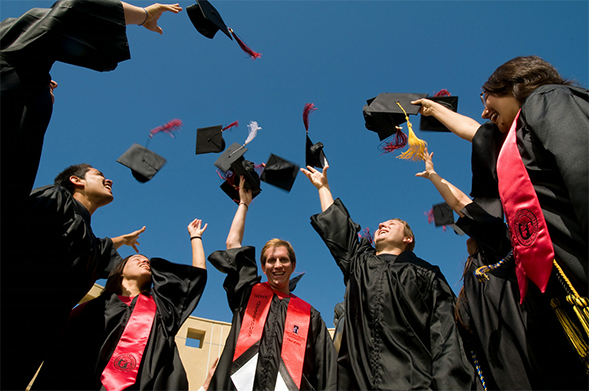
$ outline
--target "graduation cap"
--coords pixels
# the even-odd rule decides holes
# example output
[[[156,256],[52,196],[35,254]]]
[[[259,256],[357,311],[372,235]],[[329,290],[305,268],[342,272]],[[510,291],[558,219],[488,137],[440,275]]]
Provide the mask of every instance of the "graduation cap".
[[[270,156],[261,175],[260,180],[289,192],[293,185],[299,170],[299,166],[274,154],[270,154]]]
[[[131,169],[133,175],[139,182],[144,183],[152,179],[155,174],[163,167],[166,162],[166,159],[152,151],[140,145],[135,143],[122,155],[116,161]]]
[[[464,235],[463,231],[455,225],[454,214],[453,210],[448,204],[444,202],[445,203],[436,204],[432,206],[433,221],[435,226],[438,227],[442,226],[443,227],[449,226],[453,228],[456,234]]]
[[[166,159],[147,148],[151,139],[156,134],[162,132],[174,137],[173,132],[179,130],[182,125],[182,121],[178,119],[173,119],[165,124],[157,127],[151,130],[145,147],[135,143],[122,155],[116,161],[131,169],[133,176],[140,182],[144,183],[152,179],[157,172],[165,165]]]
[[[216,153],[224,152],[225,147],[225,142],[222,135],[222,132],[230,128],[238,125],[238,121],[236,121],[224,128],[220,125],[197,129],[196,150],[195,154]]]
[[[305,163],[306,166],[311,166],[319,168],[323,168],[328,164],[327,160],[323,151],[324,145],[320,142],[313,144],[308,135],[308,128],[309,126],[308,117],[311,112],[317,110],[313,103],[307,103],[304,108],[303,115],[303,121],[306,131]]]
[[[232,29],[227,27],[219,13],[207,0],[197,0],[196,4],[191,5],[186,8],[187,13],[192,23],[199,33],[211,40],[219,30],[233,40],[232,35],[236,40],[236,41],[243,51],[245,52],[253,59],[261,57],[261,54],[255,52],[236,35]]]
[[[245,159],[243,156],[247,150],[244,146],[233,142],[217,160],[214,164],[218,169],[225,173],[229,173],[226,178],[225,182],[221,185],[221,189],[232,199],[238,203],[240,199],[238,188],[240,175],[245,178],[245,188],[252,191],[252,198],[254,198],[261,192],[260,183],[260,178],[255,169],[255,165],[251,162]]]
[[[420,130],[445,132],[449,132],[451,131],[433,116],[426,116],[422,115],[420,123]],[[457,111],[458,103],[458,96],[435,96],[426,98],[438,103],[455,112]]]

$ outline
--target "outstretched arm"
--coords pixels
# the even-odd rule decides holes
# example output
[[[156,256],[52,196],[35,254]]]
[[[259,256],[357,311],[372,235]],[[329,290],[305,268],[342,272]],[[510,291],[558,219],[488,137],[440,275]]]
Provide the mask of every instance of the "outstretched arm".
[[[239,189],[240,201],[229,232],[226,242],[226,249],[240,248],[243,240],[246,217],[252,198],[252,194],[251,190],[246,190],[245,185],[245,179],[242,175],[240,178]]]
[[[433,152],[430,154],[426,149],[422,156],[422,157],[425,162],[425,171],[416,174],[416,176],[425,178],[430,180],[447,203],[461,218],[465,216],[460,212],[464,207],[473,201],[464,193],[452,184],[438,175],[434,169],[433,160],[432,162]]]
[[[458,136],[466,140],[471,142],[480,125],[477,121],[471,118],[455,112],[434,101],[427,99],[419,99],[410,103],[417,105],[417,104],[421,105],[419,112],[421,115],[428,116],[432,116],[438,120],[451,131]]]
[[[177,13],[181,11],[182,9],[179,4],[162,4],[156,3],[144,8],[136,6],[123,2],[121,2],[124,11],[125,21],[127,25],[133,24],[143,26],[149,30],[162,34],[163,30],[158,25],[158,21],[162,14],[167,11]]]
[[[138,241],[139,235],[145,231],[146,227],[145,226],[139,230],[135,231],[131,233],[116,237],[112,239],[115,250],[119,248],[123,245],[131,246],[138,254],[138,250],[136,246],[140,244]]]
[[[196,219],[189,224],[187,228],[190,235],[190,239],[192,248],[192,265],[197,268],[206,269],[206,259],[203,245],[202,240],[202,234],[207,230],[208,223],[205,223],[204,227],[201,227],[202,223],[202,220]]]
[[[330,165],[326,165],[321,172],[317,170],[311,166],[307,166],[307,169],[302,168],[300,169],[310,181],[318,190],[322,211],[327,210],[333,203],[333,197],[329,186],[327,177],[326,172]]]

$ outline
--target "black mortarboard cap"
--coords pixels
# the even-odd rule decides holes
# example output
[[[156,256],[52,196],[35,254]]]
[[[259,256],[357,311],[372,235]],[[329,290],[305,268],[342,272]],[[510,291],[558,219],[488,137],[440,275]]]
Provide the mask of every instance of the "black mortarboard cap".
[[[434,223],[436,227],[453,224],[454,222],[454,218],[453,211],[450,206],[446,203],[441,203],[439,204],[433,205],[433,211]]]
[[[217,168],[226,173],[231,170],[235,175],[235,178],[231,179],[234,181],[234,185],[226,181],[220,186],[233,200],[237,200],[239,203],[239,193],[235,187],[239,185],[239,176],[245,176],[246,189],[251,190],[253,198],[261,192],[259,176],[255,170],[255,166],[252,162],[245,160],[243,156],[248,149],[237,143],[233,143],[217,160],[214,164]]]
[[[197,0],[197,4],[190,5],[185,9],[192,23],[197,30],[199,32],[204,36],[211,39],[215,36],[216,32],[220,30],[232,40],[233,40],[228,28],[225,24],[218,11],[206,0]]]
[[[438,120],[432,116],[426,116],[422,115],[420,123],[420,130],[433,131],[450,132],[450,130],[446,127]],[[455,112],[457,111],[458,103],[458,96],[442,96],[440,97],[428,97],[427,99],[437,102],[441,104],[447,108]]]
[[[138,181],[143,183],[151,180],[156,173],[161,169],[166,162],[166,159],[152,151],[140,145],[135,143],[122,155],[116,161],[131,169],[133,175]]]
[[[363,108],[366,129],[377,132],[381,141],[396,133],[396,126],[400,125],[406,122],[406,115],[396,102],[400,102],[399,103],[408,115],[413,115],[418,114],[421,105],[412,105],[411,102],[418,99],[425,98],[428,94],[410,93],[380,93],[377,97],[367,100],[367,104]]]
[[[319,168],[324,168],[328,163],[323,150],[324,145],[320,142],[313,144],[308,135],[306,137],[306,141],[305,158],[306,166],[311,166]]]
[[[222,125],[215,126],[197,129],[196,150],[196,154],[215,153],[219,153],[224,151],[225,147],[225,142],[222,136]]]
[[[299,166],[274,154],[271,154],[261,175],[260,179],[269,184],[280,188],[289,192],[293,185],[299,170]]]

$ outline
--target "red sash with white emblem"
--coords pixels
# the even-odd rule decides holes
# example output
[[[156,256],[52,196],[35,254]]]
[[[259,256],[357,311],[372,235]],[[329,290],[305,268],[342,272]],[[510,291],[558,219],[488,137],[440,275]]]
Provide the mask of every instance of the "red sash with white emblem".
[[[102,373],[100,379],[107,391],[118,391],[123,390],[136,382],[138,371],[147,341],[149,337],[156,311],[156,303],[151,295],[139,294],[133,311],[121,337],[108,363]]]
[[[284,379],[280,370],[277,381],[276,389],[289,389],[288,384],[293,382],[297,389],[300,389],[305,352],[310,320],[310,304],[293,295],[288,296],[272,290],[268,283],[258,283],[253,287],[243,319],[233,359],[234,363],[246,353],[249,359],[238,368],[233,369],[231,377],[238,391],[252,389],[257,361],[257,349],[251,348],[260,342],[273,295],[277,294],[280,298],[290,297],[285,324],[281,355],[282,360],[287,373],[291,379]]]
[[[524,300],[527,290],[527,277],[544,292],[551,274],[554,257],[554,251],[544,217],[537,196],[519,152],[516,141],[516,129],[521,109],[516,116],[500,152],[497,163],[497,170],[500,196],[510,230],[510,234],[516,262],[516,272],[520,293],[520,304]]]

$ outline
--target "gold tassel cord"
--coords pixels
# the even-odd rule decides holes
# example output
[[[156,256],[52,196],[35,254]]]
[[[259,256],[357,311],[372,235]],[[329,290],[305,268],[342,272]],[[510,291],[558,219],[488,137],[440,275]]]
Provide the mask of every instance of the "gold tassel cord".
[[[581,297],[575,289],[556,260],[553,260],[553,263],[559,274],[562,279],[565,282],[571,293],[566,298],[567,302],[572,305],[575,312],[584,329],[586,334],[589,336],[589,301],[586,297]]]
[[[485,265],[477,268],[474,272],[474,274],[477,278],[479,282],[483,283],[489,280],[488,274],[487,273],[491,271],[500,267],[512,259],[513,255],[513,250],[512,248],[505,258],[495,264],[489,265]]]
[[[577,352],[581,360],[585,365],[586,373],[589,373],[588,350],[587,344],[583,338],[581,333],[577,326],[573,323],[565,312],[560,306],[560,300],[553,298],[550,303],[568,338],[570,343]]]
[[[403,159],[410,159],[414,161],[423,160],[422,154],[424,153],[427,147],[427,142],[424,141],[418,138],[413,131],[411,121],[410,123],[409,118],[405,110],[398,101],[396,103],[401,109],[404,112],[408,127],[408,150],[397,157]]]

